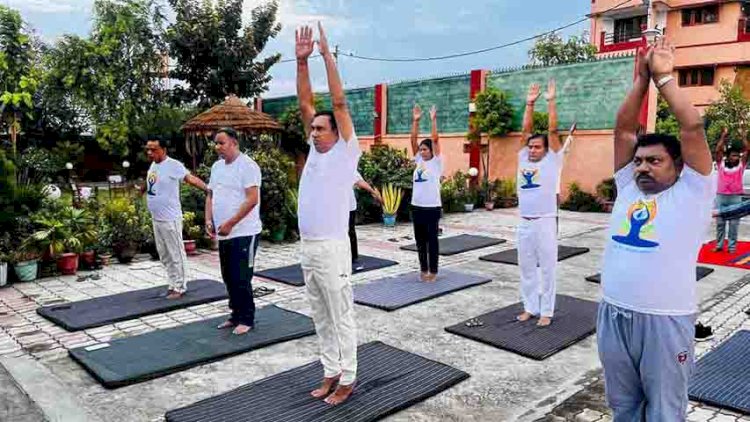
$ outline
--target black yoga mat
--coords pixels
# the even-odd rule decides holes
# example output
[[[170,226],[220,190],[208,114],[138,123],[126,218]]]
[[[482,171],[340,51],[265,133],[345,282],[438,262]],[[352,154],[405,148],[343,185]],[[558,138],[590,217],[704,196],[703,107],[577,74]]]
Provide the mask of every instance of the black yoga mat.
[[[261,277],[294,286],[304,286],[304,276],[300,264],[264,270],[255,272],[255,275]],[[353,274],[380,269],[398,264],[398,262],[365,255],[361,255],[357,265],[353,265],[352,270]]]
[[[517,249],[510,249],[478,258],[481,260],[514,265],[518,265],[518,253]],[[559,245],[558,248],[558,262],[570,258],[589,252],[590,248],[580,247],[574,247]]]
[[[432,282],[423,282],[419,280],[419,272],[408,273],[372,281],[366,284],[354,285],[354,299],[356,303],[390,311],[441,296],[459,290],[490,282],[492,278],[462,273],[445,269],[441,269],[436,280]]]
[[[750,331],[743,330],[736,333],[717,348],[705,355],[698,361],[690,382],[689,395],[691,399],[723,408],[750,414]]]
[[[461,235],[439,239],[439,255],[444,256],[448,256],[483,248],[507,242],[506,240],[483,236],[463,234]],[[401,250],[417,251],[416,243],[400,247]]]
[[[696,266],[696,282],[704,278],[714,272],[714,269],[706,267],[700,266]],[[601,284],[601,275],[602,274],[598,273],[593,275],[585,277],[586,280],[594,283]]]
[[[136,383],[159,377],[230,356],[278,343],[295,339],[314,334],[314,325],[310,318],[301,314],[273,306],[268,306],[257,310],[254,329],[243,335],[233,335],[231,329],[217,329],[218,325],[226,320],[226,316],[195,322],[180,326],[84,347],[69,350],[70,356],[80,364],[98,381],[108,388],[114,388]]]
[[[519,303],[488,313],[479,316],[472,319],[446,328],[446,331],[525,356],[533,359],[542,360],[582,340],[595,332],[598,304],[594,302],[563,295],[558,295],[552,324],[546,327],[536,327],[537,318],[524,322],[519,322],[514,318],[523,312],[523,305]],[[472,320],[480,320],[482,326],[470,326]]]
[[[154,314],[161,313],[220,300],[228,298],[224,283],[213,280],[196,280],[188,282],[187,293],[180,299],[166,299],[167,285],[94,298],[81,301],[59,304],[37,308],[38,314],[69,331],[76,331]]]
[[[320,362],[311,363],[246,385],[233,390],[166,413],[166,422],[219,422],[232,421],[255,422],[369,422],[381,419],[433,396],[468,378],[468,374],[455,368],[376,341],[358,347],[358,380],[353,394],[346,402],[334,407],[310,396],[310,391],[318,387],[324,373]]]

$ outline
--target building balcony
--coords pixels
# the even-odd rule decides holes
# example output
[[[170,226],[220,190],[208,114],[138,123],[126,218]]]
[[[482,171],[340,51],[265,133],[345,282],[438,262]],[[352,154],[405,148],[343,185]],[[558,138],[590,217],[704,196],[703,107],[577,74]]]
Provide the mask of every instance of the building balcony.
[[[737,42],[746,42],[750,41],[750,18],[744,17],[739,19],[738,26],[738,33]]]
[[[643,46],[646,43],[641,31],[609,33],[602,31],[600,35],[599,53],[606,53],[630,50]]]

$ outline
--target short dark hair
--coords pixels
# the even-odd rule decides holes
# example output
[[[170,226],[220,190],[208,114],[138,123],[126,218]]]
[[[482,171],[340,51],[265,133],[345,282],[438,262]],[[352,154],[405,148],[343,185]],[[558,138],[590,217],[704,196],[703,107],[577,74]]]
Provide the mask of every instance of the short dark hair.
[[[682,159],[681,150],[681,145],[679,140],[673,135],[649,133],[650,134],[645,134],[639,135],[637,139],[636,148],[657,145],[663,145],[673,160],[677,161]]]
[[[726,154],[730,154],[734,153],[741,154],[742,152],[740,148],[735,145],[731,144],[726,150]]]
[[[337,124],[336,122],[334,113],[331,111],[325,110],[327,111],[319,111],[314,114],[313,119],[319,116],[328,116],[328,117],[330,121],[331,129],[337,131]]]
[[[549,148],[549,144],[548,137],[546,134],[536,133],[528,137],[526,141],[526,145],[528,146],[529,142],[532,140],[541,138],[543,141],[544,148],[547,149]]]
[[[233,128],[229,127],[222,127],[216,131],[215,136],[220,134],[223,133],[225,134],[236,141],[238,140],[238,135],[236,131]]]
[[[419,145],[420,146],[424,145],[425,146],[429,149],[432,154],[434,154],[433,147],[433,142],[431,139],[427,138],[421,141]]]
[[[149,135],[145,136],[145,143],[152,142],[157,142],[161,148],[165,149],[166,150],[170,145],[169,139],[159,135]]]

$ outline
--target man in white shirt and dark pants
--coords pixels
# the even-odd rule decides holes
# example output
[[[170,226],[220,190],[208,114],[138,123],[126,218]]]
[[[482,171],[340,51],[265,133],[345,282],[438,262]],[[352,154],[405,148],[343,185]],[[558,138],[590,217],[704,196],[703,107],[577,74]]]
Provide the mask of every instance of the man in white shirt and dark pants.
[[[309,27],[302,27],[296,32],[297,88],[300,109],[306,132],[310,137],[311,148],[302,174],[299,189],[298,220],[301,239],[301,265],[320,345],[324,376],[320,387],[310,393],[317,398],[324,398],[328,404],[337,405],[348,399],[353,390],[357,372],[357,338],[351,282],[352,266],[350,244],[348,239],[349,201],[359,158],[361,153],[334,58],[329,49],[323,28],[319,23],[319,50],[325,64],[333,112],[315,112],[308,65],[308,59],[314,49],[313,30]]]
[[[597,326],[598,348],[604,371],[607,403],[612,408],[615,422],[636,421],[685,421],[688,403],[688,382],[694,366],[694,329],[697,307],[695,267],[699,250],[710,222],[712,205],[716,190],[716,180],[712,174],[712,159],[705,135],[703,121],[699,113],[681,91],[673,77],[674,49],[665,39],[657,39],[656,44],[639,53],[638,75],[617,116],[614,150],[615,181],[618,194],[611,217],[603,263],[602,278],[603,297],[600,305]],[[680,125],[680,140],[670,135],[646,134],[638,135],[641,105],[652,79],[660,94],[667,102]]]
[[[183,242],[183,218],[180,197],[180,183],[183,181],[204,191],[208,191],[206,184],[188,171],[182,163],[168,156],[164,139],[154,137],[146,141],[146,154],[151,162],[147,175],[146,184],[141,191],[147,195],[147,205],[152,217],[155,244],[162,264],[166,269],[169,281],[169,288],[166,297],[171,300],[181,298],[187,291],[188,264]]]
[[[550,325],[554,314],[556,287],[556,268],[558,256],[557,235],[557,194],[563,158],[557,127],[556,88],[554,80],[550,80],[545,98],[548,102],[549,125],[548,135],[532,134],[534,106],[540,94],[539,84],[532,84],[529,90],[524,117],[518,168],[517,190],[521,220],[517,229],[518,259],[521,278],[521,293],[525,312],[517,316],[517,321],[524,322],[538,316],[537,326],[545,327]]]
[[[218,235],[221,272],[228,291],[231,314],[228,320],[219,325],[219,329],[234,327],[233,333],[237,335],[245,334],[254,327],[255,308],[251,283],[254,272],[254,263],[262,228],[259,212],[260,203],[261,172],[257,163],[245,154],[240,152],[236,132],[230,128],[219,129],[215,137],[216,150],[220,159],[212,165],[209,183],[210,191],[206,201],[206,230],[212,237]]]

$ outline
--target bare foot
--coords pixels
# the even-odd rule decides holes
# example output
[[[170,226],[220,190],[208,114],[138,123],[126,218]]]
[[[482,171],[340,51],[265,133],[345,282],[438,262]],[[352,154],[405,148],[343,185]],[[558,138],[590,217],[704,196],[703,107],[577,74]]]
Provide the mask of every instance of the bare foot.
[[[333,406],[339,405],[348,399],[352,393],[354,388],[354,383],[347,385],[338,385],[335,391],[325,399],[326,403]]]
[[[529,320],[534,317],[534,315],[528,312],[523,312],[523,313],[517,316],[516,319],[516,320],[520,322],[524,322]]]
[[[420,280],[424,282],[426,282],[428,281],[429,273],[427,272],[421,272],[420,275]]]
[[[217,329],[224,329],[233,327],[236,325],[231,321],[228,320],[224,322],[217,326]]]
[[[311,395],[316,398],[322,398],[329,394],[331,390],[336,384],[340,378],[340,376],[337,376],[329,378],[324,378],[319,388],[312,391]]]
[[[540,318],[536,325],[539,327],[545,327],[549,326],[552,322],[552,321],[551,317],[543,317],[545,316],[541,317]]]
[[[233,334],[238,335],[243,335],[253,329],[253,327],[244,324],[240,324],[236,326],[232,332]]]
[[[169,300],[174,300],[182,298],[184,295],[185,294],[174,290],[173,290],[169,292],[169,294],[165,297]]]
[[[428,273],[428,277],[427,281],[429,282],[433,282],[436,281],[437,277],[437,274],[435,273]]]

